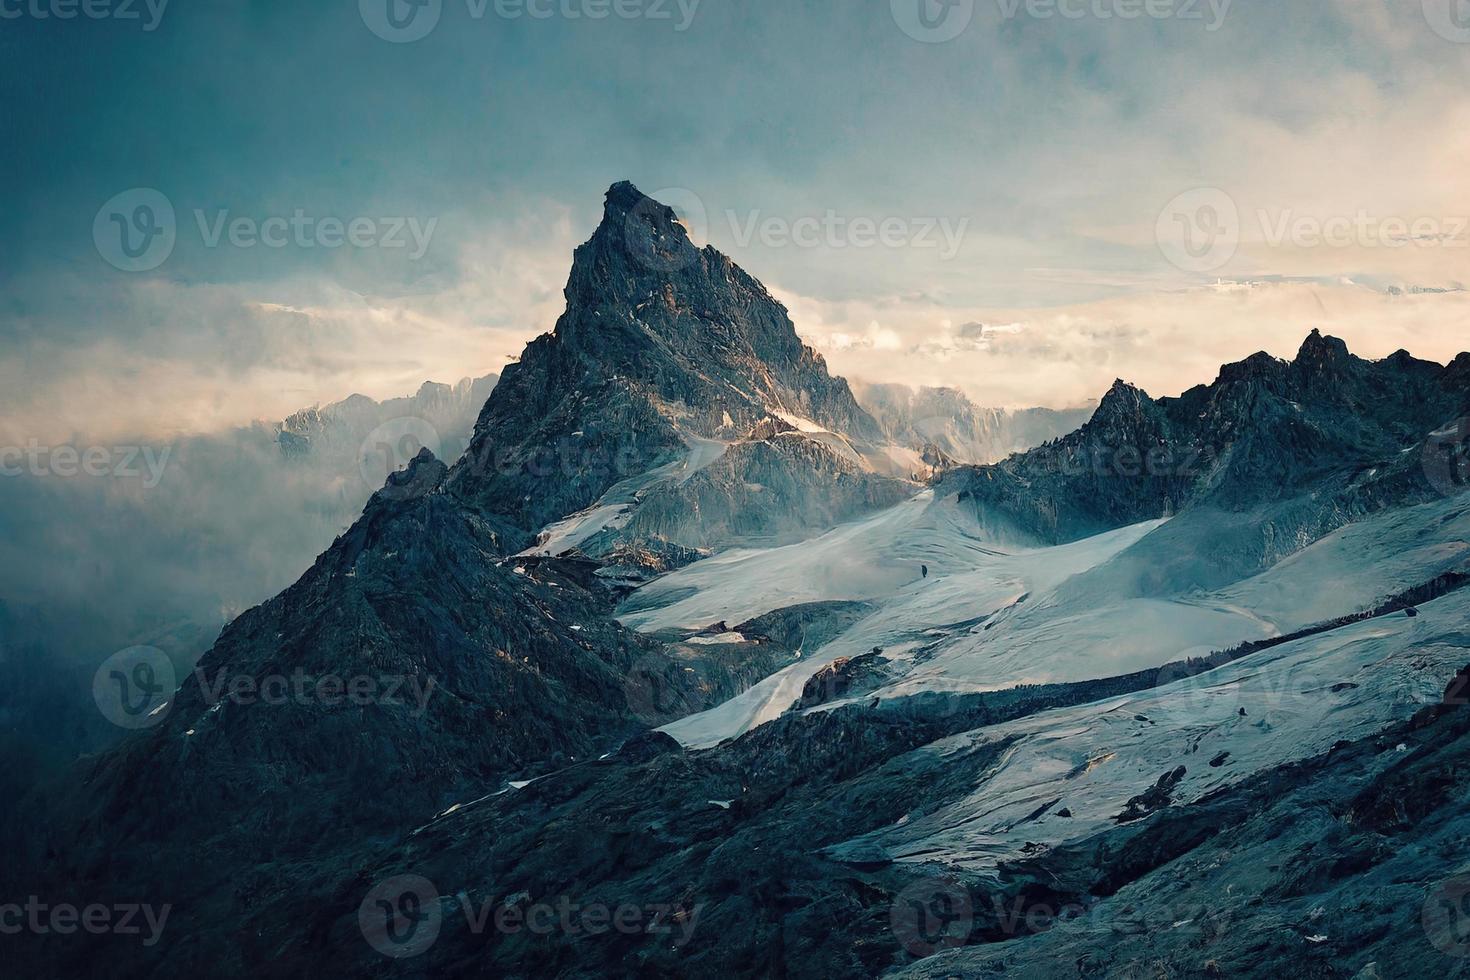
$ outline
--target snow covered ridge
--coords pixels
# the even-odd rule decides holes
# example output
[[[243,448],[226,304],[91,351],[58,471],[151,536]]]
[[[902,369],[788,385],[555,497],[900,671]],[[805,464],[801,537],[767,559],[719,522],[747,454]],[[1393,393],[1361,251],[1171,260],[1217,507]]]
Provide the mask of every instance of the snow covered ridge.
[[[1447,679],[1470,660],[1470,637],[1462,628],[1470,619],[1470,590],[1461,590],[1419,608],[1417,617],[1402,615],[1374,619],[1268,649],[1226,666],[1152,691],[1057,711],[955,737],[920,751],[947,755],[968,751],[979,742],[1009,742],[1001,762],[969,798],[871,836],[898,860],[945,860],[986,868],[1023,855],[1029,845],[1054,846],[1091,835],[1121,821],[1148,814],[1136,801],[1168,774],[1168,792],[1154,805],[1187,804],[1217,789],[1270,768],[1320,754],[1339,741],[1362,739],[1440,699]]]
[[[1283,634],[1372,607],[1383,598],[1470,563],[1470,497],[1452,498],[1384,514],[1343,528],[1272,566],[1207,590],[1199,587],[1199,572],[1219,565],[1219,554],[1196,548],[1202,534],[1223,543],[1215,518],[1208,513],[1137,525],[1067,545],[1044,548],[997,547],[954,499],[935,501],[929,490],[896,507],[799,545],[767,550],[734,550],[701,561],[648,584],[624,602],[622,622],[645,632],[700,629],[714,622],[739,622],[784,606],[826,600],[865,600],[875,607],[872,612],[791,666],[724,704],[664,728],[692,748],[711,745],[777,717],[796,703],[807,680],[831,662],[880,649],[890,678],[863,696],[898,697],[929,692],[988,691],[1025,684],[1071,682],[1120,675]]]

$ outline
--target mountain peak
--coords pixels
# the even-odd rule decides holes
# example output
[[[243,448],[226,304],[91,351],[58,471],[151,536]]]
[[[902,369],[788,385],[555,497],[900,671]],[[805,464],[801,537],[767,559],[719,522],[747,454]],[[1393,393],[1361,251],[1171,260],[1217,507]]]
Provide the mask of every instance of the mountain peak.
[[[675,209],[644,194],[630,181],[622,180],[611,185],[605,195],[603,219],[598,230],[606,237],[610,235],[642,262],[655,257],[655,265],[669,272],[689,261],[685,249],[694,250],[685,226]],[[681,261],[670,267],[669,254],[679,255]]]
[[[645,202],[657,203],[640,191],[631,181],[623,180],[612,183],[605,195],[604,217],[619,215],[626,215],[643,206]]]
[[[1216,384],[1230,384],[1257,379],[1267,379],[1281,376],[1288,366],[1285,362],[1263,351],[1259,351],[1240,361],[1222,365]]]
[[[749,430],[779,407],[861,444],[879,444],[883,436],[875,421],[857,405],[846,382],[829,374],[823,358],[802,343],[785,308],[756,280],[711,246],[700,250],[690,240],[674,209],[641,193],[631,182],[621,181],[607,189],[603,219],[589,240],[576,249],[565,292],[567,303],[552,332],[529,343],[518,362],[508,367],[482,412],[470,450],[474,463],[457,467],[455,487],[530,535],[548,523],[590,506],[616,481],[603,467],[576,467],[567,481],[548,481],[534,472],[534,457],[565,441],[579,452],[637,460],[652,470],[689,452],[689,439],[722,439],[732,431]]]
[[[1116,379],[1101,400],[1096,414],[1107,414],[1122,409],[1132,410],[1152,400],[1143,390],[1121,379]]]
[[[422,497],[435,491],[441,486],[448,472],[448,467],[434,455],[430,449],[424,447],[410,460],[405,468],[388,474],[384,486],[375,494],[373,499],[400,501]]]
[[[1314,328],[1301,346],[1296,359],[1297,363],[1315,363],[1320,364],[1346,360],[1350,355],[1345,342],[1338,338],[1328,335],[1323,335],[1319,329]]]

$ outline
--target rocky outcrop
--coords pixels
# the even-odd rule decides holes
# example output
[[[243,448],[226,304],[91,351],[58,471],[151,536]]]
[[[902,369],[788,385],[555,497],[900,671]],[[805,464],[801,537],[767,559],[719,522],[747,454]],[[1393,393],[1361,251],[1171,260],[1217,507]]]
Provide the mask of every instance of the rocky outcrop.
[[[1455,366],[1445,367],[1400,356],[1372,362],[1353,357],[1341,341],[1313,331],[1291,363],[1260,354],[1223,367],[1215,383],[1195,387],[1177,398],[1154,399],[1120,379],[1105,396],[1090,420],[1076,432],[995,465],[955,470],[946,475],[939,489],[971,502],[990,524],[1041,541],[1062,542],[1203,505],[1231,512],[1270,506],[1313,492],[1317,505],[1312,513],[1297,513],[1284,533],[1305,544],[1349,520],[1392,504],[1431,498],[1443,490],[1432,485],[1422,461],[1426,440],[1447,421],[1470,413],[1470,394]]]

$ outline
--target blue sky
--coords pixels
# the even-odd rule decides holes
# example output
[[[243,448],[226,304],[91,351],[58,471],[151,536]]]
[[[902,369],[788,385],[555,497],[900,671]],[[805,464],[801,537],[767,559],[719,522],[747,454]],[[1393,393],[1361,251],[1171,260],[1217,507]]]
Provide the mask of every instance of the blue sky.
[[[734,3],[621,0],[625,14],[591,20],[599,0],[554,0],[544,18],[442,0],[434,30],[412,43],[389,43],[369,29],[373,1],[167,3],[152,30],[144,3],[140,20],[41,17],[53,0],[4,0],[0,22],[0,79],[6,93],[0,179],[13,191],[0,215],[0,414],[8,437],[66,438],[78,432],[207,430],[362,391],[381,397],[497,368],[555,320],[571,248],[592,231],[607,184],[626,177],[687,213],[695,235],[730,253],[790,305],[798,330],[841,371],[875,380],[955,384],[988,404],[1071,404],[1094,396],[1120,375],[1164,394],[1210,378],[1213,366],[1261,348],[1288,355],[1314,325],[1377,357],[1403,346],[1442,360],[1467,344],[1465,294],[1470,237],[1456,222],[1467,214],[1470,54],[1448,0],[1331,3],[1314,0],[1153,0],[1161,15],[1123,19],[1131,0],[1073,0],[1063,8],[1005,0]],[[157,267],[131,273],[108,265],[93,236],[100,208],[133,188],[157,189],[175,210],[174,247]],[[1235,211],[1228,252],[1180,259],[1158,240],[1174,200],[1196,220],[1223,198]],[[363,220],[364,247],[316,245],[259,243],[264,224],[292,218]],[[925,44],[904,30],[906,4],[969,20],[956,38]],[[427,234],[420,249],[382,244],[410,221]],[[211,242],[210,232],[240,218],[258,237]],[[864,239],[863,224],[889,228],[885,242]],[[1349,229],[1341,242],[1322,240],[1334,221]]]

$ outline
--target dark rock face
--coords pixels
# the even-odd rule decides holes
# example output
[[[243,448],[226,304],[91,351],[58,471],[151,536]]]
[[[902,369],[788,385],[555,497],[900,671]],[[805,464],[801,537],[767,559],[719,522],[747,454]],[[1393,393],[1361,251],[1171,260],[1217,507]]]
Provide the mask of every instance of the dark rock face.
[[[939,487],[973,502],[988,520],[1032,538],[1056,543],[1203,505],[1234,512],[1287,500],[1311,488],[1323,499],[1316,518],[1298,515],[1315,538],[1358,515],[1395,503],[1432,497],[1437,491],[1425,477],[1420,450],[1432,432],[1470,410],[1470,398],[1459,359],[1448,368],[1400,356],[1374,362],[1353,357],[1341,341],[1313,331],[1291,363],[1261,353],[1223,368],[1214,384],[1193,388],[1177,398],[1154,399],[1119,380],[1086,424],[1070,435],[995,465],[951,471]]]
[[[839,658],[821,669],[810,678],[803,687],[801,696],[792,709],[799,711],[872,690],[891,676],[884,668],[881,658],[882,649],[875,649],[865,654],[850,658]]]
[[[845,380],[831,377],[821,356],[802,344],[784,308],[755,280],[714,248],[696,249],[670,209],[621,182],[608,191],[603,220],[591,239],[577,249],[566,290],[567,308],[552,332],[530,343],[518,363],[508,367],[482,412],[470,450],[450,476],[454,493],[530,534],[551,521],[591,505],[617,481],[668,463],[687,451],[686,437],[738,439],[775,410],[800,416],[860,442],[877,443],[883,438],[874,420],[856,404]]]
[[[740,624],[735,628],[745,636],[767,638],[793,651],[816,649],[877,608],[871,604],[859,601],[825,601],[799,604],[772,611]]]
[[[1140,819],[1171,804],[1173,790],[1187,773],[1186,767],[1180,766],[1175,769],[1162,775],[1157,782],[1144,793],[1129,799],[1123,812],[1113,819],[1119,823],[1125,823]]]
[[[265,951],[232,939],[287,865],[292,876],[336,878],[379,835],[403,833],[454,803],[481,798],[511,778],[529,778],[611,750],[650,725],[641,679],[658,674],[660,703],[707,707],[710,697],[731,697],[780,662],[687,650],[676,653],[619,627],[611,617],[616,594],[591,563],[553,560],[505,561],[504,528],[445,491],[448,468],[425,450],[375,494],[359,520],[286,592],[234,621],[177,692],[161,724],[79,767],[72,778],[36,798],[22,820],[24,845],[4,885],[45,892],[70,881],[95,880],[98,899],[148,896],[175,905],[177,934],[193,937],[174,969],[243,972]],[[117,863],[105,855],[124,838],[161,856],[143,864]],[[95,947],[61,944],[49,953],[81,972]],[[668,736],[649,736],[633,745],[653,746]]]

